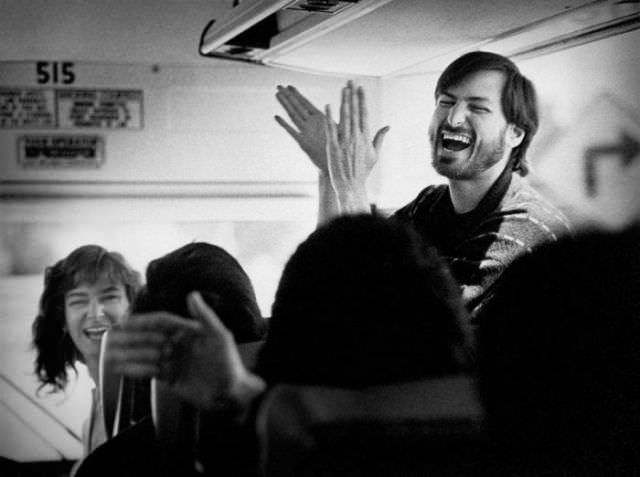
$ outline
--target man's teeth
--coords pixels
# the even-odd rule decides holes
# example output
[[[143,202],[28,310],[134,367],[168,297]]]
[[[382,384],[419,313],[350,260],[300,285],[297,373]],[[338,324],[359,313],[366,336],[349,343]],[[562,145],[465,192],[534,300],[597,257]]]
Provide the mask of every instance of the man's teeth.
[[[463,150],[467,148],[471,145],[472,141],[471,137],[465,134],[456,133],[443,131],[441,138],[442,145],[446,150],[455,152]]]
[[[467,136],[459,134],[456,134],[444,132],[442,135],[443,140],[451,140],[461,142],[467,144],[467,145],[471,143],[471,138]]]

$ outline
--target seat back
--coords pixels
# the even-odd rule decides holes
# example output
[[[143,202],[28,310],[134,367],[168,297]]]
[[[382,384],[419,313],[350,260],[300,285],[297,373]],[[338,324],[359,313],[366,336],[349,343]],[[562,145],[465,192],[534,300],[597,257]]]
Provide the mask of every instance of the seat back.
[[[453,476],[476,475],[477,466],[482,458],[485,441],[481,428],[482,414],[481,407],[475,398],[473,382],[465,378],[453,377],[449,378],[376,386],[355,390],[310,386],[280,385],[271,390],[265,398],[258,413],[257,429],[261,450],[261,467],[266,476],[292,475],[315,476],[346,475],[351,476],[392,475],[426,475]]]

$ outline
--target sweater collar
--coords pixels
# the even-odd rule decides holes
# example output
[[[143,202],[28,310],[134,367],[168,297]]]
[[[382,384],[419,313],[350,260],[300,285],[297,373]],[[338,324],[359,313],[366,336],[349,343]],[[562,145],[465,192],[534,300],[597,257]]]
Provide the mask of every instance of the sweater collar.
[[[505,195],[511,182],[513,173],[509,163],[507,164],[504,170],[491,186],[485,195],[474,209],[468,212],[455,215],[460,219],[472,221],[477,218],[486,216],[498,207]]]

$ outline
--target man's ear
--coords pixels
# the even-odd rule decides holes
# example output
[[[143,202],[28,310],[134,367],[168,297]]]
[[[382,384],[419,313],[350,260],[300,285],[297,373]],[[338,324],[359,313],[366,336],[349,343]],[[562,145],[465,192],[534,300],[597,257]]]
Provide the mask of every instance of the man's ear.
[[[518,147],[522,142],[526,134],[524,130],[514,124],[510,123],[508,128],[507,139],[506,137],[507,143],[512,149]]]

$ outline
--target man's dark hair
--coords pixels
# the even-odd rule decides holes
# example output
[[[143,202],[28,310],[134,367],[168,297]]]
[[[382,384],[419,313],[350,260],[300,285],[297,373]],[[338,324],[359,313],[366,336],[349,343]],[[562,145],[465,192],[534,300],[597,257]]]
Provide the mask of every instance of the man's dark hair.
[[[186,301],[187,294],[193,291],[199,291],[207,304],[213,308],[227,328],[232,332],[236,341],[240,343],[256,341],[262,338],[266,330],[266,325],[258,307],[253,286],[248,276],[237,260],[221,247],[203,242],[193,242],[150,262],[147,268],[146,277],[147,282],[134,304],[133,309],[135,313],[163,310],[185,317],[189,316]]]
[[[92,284],[104,276],[113,283],[123,285],[128,300],[131,305],[140,287],[140,275],[129,266],[120,253],[108,251],[99,245],[85,245],[74,250],[66,257],[45,270],[44,281],[44,289],[39,302],[39,311],[32,325],[33,345],[36,351],[35,372],[40,382],[40,388],[46,385],[51,385],[54,391],[62,391],[68,382],[68,368],[76,372],[75,361],[83,360],[65,328],[66,324],[64,299],[67,292],[84,282]]]
[[[426,378],[455,373],[461,371],[460,350],[464,341],[460,325],[464,318],[464,309],[460,300],[459,291],[446,266],[433,247],[425,245],[414,230],[392,220],[370,215],[340,217],[314,231],[297,249],[286,265],[278,287],[272,310],[269,334],[258,360],[258,372],[271,384],[284,383],[355,387]]]
[[[511,151],[510,163],[513,170],[524,176],[528,173],[529,167],[526,157],[526,152],[538,128],[539,120],[536,92],[533,85],[529,79],[522,75],[519,69],[511,60],[504,56],[489,52],[476,51],[465,54],[454,61],[447,67],[438,80],[435,91],[436,98],[444,91],[458,84],[471,74],[481,71],[498,71],[504,73],[505,81],[501,98],[502,110],[508,123],[512,123],[524,131],[525,135],[520,145]]]

